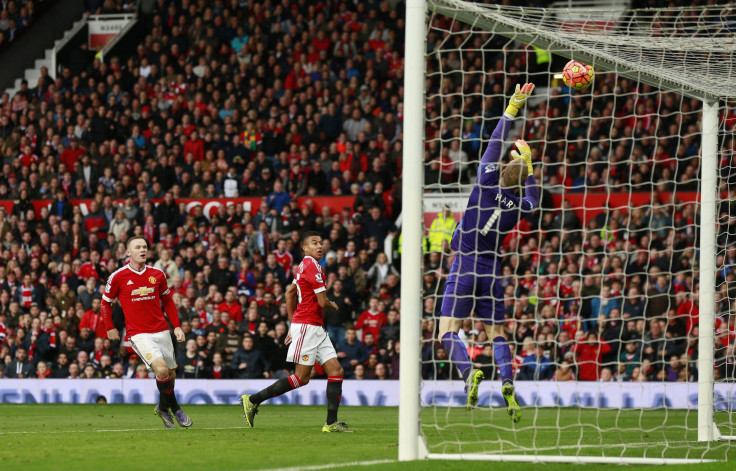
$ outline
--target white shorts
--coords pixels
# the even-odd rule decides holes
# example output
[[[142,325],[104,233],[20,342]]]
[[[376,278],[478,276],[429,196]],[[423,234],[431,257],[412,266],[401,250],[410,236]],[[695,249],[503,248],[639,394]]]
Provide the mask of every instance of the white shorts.
[[[325,329],[319,326],[307,324],[292,324],[290,328],[290,332],[292,340],[289,346],[286,361],[311,366],[315,364],[315,362],[321,365],[330,359],[338,357]]]
[[[176,369],[177,366],[175,358],[174,347],[171,338],[171,333],[168,330],[156,333],[143,333],[132,336],[129,340],[132,348],[149,370],[152,369],[151,365],[153,360],[157,358],[163,358],[169,369]]]

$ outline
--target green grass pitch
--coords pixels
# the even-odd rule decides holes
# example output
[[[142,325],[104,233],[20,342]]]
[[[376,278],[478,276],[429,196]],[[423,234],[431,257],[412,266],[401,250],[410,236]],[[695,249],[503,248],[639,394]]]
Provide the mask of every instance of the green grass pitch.
[[[325,407],[312,406],[262,406],[254,429],[246,428],[240,406],[189,406],[185,409],[195,422],[190,430],[164,430],[151,405],[19,405],[1,404],[0,409],[0,470],[33,470],[37,469],[70,470],[244,470],[288,468],[306,469],[466,470],[503,468],[504,471],[530,470],[532,465],[523,463],[453,462],[434,461],[406,463],[396,463],[398,440],[398,409],[386,407],[343,407],[339,416],[357,430],[355,434],[323,434],[320,429],[325,419]],[[478,409],[468,413],[463,409],[428,408],[423,411],[422,424],[432,452],[445,453],[504,450],[510,453],[528,453],[532,445],[554,454],[580,454],[616,456],[662,456],[664,448],[659,443],[666,439],[674,444],[663,453],[668,457],[710,458],[736,460],[736,455],[725,442],[709,451],[695,441],[697,414],[671,410],[666,417],[667,427],[661,428],[665,411],[626,412],[572,409],[525,409],[522,421],[510,432],[510,423],[502,409]],[[727,469],[723,463],[674,466],[666,469],[706,471]],[[534,465],[534,469],[569,471],[570,464]],[[369,466],[342,466],[348,463],[380,461]],[[577,424],[597,422],[602,430]],[[623,440],[634,445],[623,451],[619,446]],[[647,468],[630,465],[627,470]],[[594,465],[599,468],[620,469],[609,466]]]

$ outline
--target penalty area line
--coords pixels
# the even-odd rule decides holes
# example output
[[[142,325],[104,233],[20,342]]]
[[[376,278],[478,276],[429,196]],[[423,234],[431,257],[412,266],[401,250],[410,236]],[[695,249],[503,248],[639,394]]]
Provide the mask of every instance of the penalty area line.
[[[398,460],[372,460],[374,461],[351,462],[335,463],[320,465],[302,466],[282,468],[268,469],[268,471],[313,471],[345,467],[364,466],[369,466],[383,464],[394,463]]]

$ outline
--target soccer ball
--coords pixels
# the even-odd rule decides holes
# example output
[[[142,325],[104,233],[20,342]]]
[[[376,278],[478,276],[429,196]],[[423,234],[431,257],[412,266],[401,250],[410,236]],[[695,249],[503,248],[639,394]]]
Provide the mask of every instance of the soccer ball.
[[[594,77],[594,71],[593,67],[571,59],[564,67],[562,75],[563,80],[566,86],[576,91],[582,91],[588,88],[592,84]]]

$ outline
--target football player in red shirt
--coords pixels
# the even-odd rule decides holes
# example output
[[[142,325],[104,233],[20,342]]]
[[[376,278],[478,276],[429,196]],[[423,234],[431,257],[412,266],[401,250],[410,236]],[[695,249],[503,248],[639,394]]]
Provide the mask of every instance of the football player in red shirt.
[[[318,261],[322,256],[322,238],[318,232],[309,231],[302,234],[301,243],[305,256],[295,274],[295,279],[285,293],[287,309],[291,326],[285,342],[289,347],[286,361],[296,363],[295,374],[279,380],[260,392],[252,395],[243,395],[240,400],[248,426],[253,427],[259,404],[265,401],[308,384],[315,362],[323,367],[328,376],[327,391],[327,419],[322,432],[354,432],[343,422],[338,422],[337,414],[342,392],[342,385],[344,372],[337,359],[337,354],[324,326],[324,310],[337,311],[338,307],[334,302],[328,300],[323,273]]]
[[[107,335],[110,340],[120,340],[120,334],[113,324],[111,303],[117,298],[122,308],[126,324],[126,338],[146,366],[154,371],[158,388],[160,392],[160,401],[154,411],[163,421],[165,428],[175,429],[174,416],[179,426],[187,428],[192,425],[192,420],[181,410],[174,393],[174,384],[176,368],[174,349],[168,325],[161,307],[162,303],[166,315],[175,328],[174,333],[178,342],[185,341],[185,335],[179,324],[178,314],[164,272],[146,264],[148,242],[140,235],[128,239],[126,254],[130,259],[129,263],[112,273],[108,278],[105,290],[102,296],[101,311],[108,330]]]

